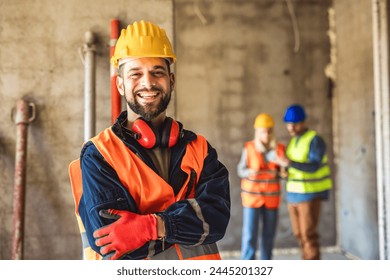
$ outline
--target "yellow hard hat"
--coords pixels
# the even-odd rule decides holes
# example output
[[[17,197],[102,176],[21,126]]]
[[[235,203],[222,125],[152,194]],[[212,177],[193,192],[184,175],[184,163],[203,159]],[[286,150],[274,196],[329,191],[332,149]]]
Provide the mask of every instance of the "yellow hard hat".
[[[270,128],[274,127],[274,123],[273,119],[270,115],[265,113],[261,113],[256,117],[254,125],[254,128]]]
[[[140,22],[135,22],[131,25],[128,25],[126,29],[122,29],[120,36],[117,41],[114,53],[111,59],[111,61],[115,67],[118,67],[119,60],[123,58],[132,57],[136,58],[141,57],[159,57],[168,59],[173,64],[176,60],[176,56],[173,52],[170,42],[165,32],[165,30],[152,23],[141,20]]]

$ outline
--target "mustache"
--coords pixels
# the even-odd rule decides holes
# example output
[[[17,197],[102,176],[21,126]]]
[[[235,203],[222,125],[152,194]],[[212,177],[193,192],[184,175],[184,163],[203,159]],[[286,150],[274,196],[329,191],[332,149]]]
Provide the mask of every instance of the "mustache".
[[[149,88],[143,87],[142,88],[135,91],[133,92],[136,94],[140,93],[141,92],[163,92],[163,89],[162,88],[158,86],[153,85]]]

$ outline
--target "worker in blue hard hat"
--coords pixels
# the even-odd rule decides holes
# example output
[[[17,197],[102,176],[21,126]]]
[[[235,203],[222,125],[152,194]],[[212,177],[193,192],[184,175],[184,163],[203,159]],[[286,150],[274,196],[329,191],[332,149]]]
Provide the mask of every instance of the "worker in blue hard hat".
[[[328,199],[329,195],[329,191],[332,187],[332,183],[331,174],[326,153],[326,145],[322,137],[318,135],[315,131],[308,128],[306,121],[306,114],[304,108],[298,104],[294,104],[287,108],[284,115],[284,119],[288,132],[292,137],[286,151],[286,155],[289,160],[284,160],[284,166],[288,168],[288,172],[286,186],[286,198],[293,232],[300,245],[302,254],[302,259],[312,260],[313,259],[320,259],[320,249],[318,227],[320,216],[321,202]]]

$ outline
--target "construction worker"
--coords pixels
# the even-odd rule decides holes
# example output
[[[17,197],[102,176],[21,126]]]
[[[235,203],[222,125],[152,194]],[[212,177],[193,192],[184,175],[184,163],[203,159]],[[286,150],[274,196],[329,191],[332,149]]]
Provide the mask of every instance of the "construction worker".
[[[282,143],[277,143],[274,136],[274,122],[271,116],[265,113],[261,113],[256,118],[254,124],[254,139],[245,143],[237,169],[238,175],[241,179],[241,197],[243,209],[243,218],[241,259],[248,260],[252,260],[256,258],[256,254],[258,239],[258,231],[260,220],[262,221],[262,229],[260,247],[260,257],[263,261],[272,259],[272,254],[278,219],[278,210],[280,202],[280,190],[279,173],[281,169],[277,163],[279,159],[285,157],[285,147]]]
[[[79,160],[71,163],[70,172],[80,230],[84,237],[85,244],[84,259],[221,259],[216,243],[224,236],[230,217],[230,203],[228,171],[218,159],[216,151],[204,137],[183,128],[183,124],[165,115],[175,83],[174,75],[171,71],[171,65],[177,60],[165,31],[157,25],[151,22],[139,21],[122,30],[111,61],[118,69],[117,88],[126,101],[127,109],[121,113],[114,124],[94,137],[83,146]]]
[[[315,131],[308,129],[306,122],[306,114],[304,109],[301,105],[293,104],[286,109],[284,119],[288,131],[292,138],[287,148],[286,154],[288,159],[282,164],[288,168],[288,175],[286,185],[286,198],[293,232],[300,245],[302,254],[302,259],[309,260],[316,260],[320,259],[320,247],[318,227],[320,216],[321,202],[328,199],[329,195],[329,191],[332,187],[332,183],[331,174],[326,153],[326,145],[323,139]]]

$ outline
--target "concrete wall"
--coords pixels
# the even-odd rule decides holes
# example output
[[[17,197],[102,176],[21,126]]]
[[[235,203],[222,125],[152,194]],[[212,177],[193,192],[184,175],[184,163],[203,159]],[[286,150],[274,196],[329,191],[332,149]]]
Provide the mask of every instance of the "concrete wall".
[[[241,235],[241,210],[239,184],[236,169],[243,143],[253,137],[252,125],[255,116],[262,111],[272,114],[276,122],[276,136],[287,145],[289,138],[282,122],[283,109],[294,101],[307,107],[310,127],[318,131],[329,145],[329,155],[332,160],[332,112],[327,79],[323,71],[329,60],[329,41],[327,35],[327,11],[330,1],[311,0],[293,1],[299,29],[299,49],[294,51],[295,43],[292,21],[285,1],[263,0],[234,1],[230,0],[202,1],[126,0],[84,1],[62,0],[8,1],[0,0],[0,102],[2,106],[0,113],[0,193],[0,259],[9,259],[11,255],[12,214],[15,153],[15,125],[9,116],[19,98],[25,97],[37,105],[37,118],[29,125],[27,163],[25,251],[25,259],[79,259],[81,255],[81,242],[73,211],[74,205],[70,187],[67,168],[70,161],[78,157],[83,140],[84,68],[78,52],[84,43],[84,33],[89,29],[97,35],[97,86],[97,132],[110,125],[109,25],[111,18],[117,17],[124,25],[143,18],[162,24],[171,37],[175,36],[178,61],[176,65],[177,85],[174,101],[168,110],[189,128],[206,136],[218,151],[221,160],[230,170],[232,205],[232,218],[226,236],[220,243],[222,250],[239,250]],[[336,241],[335,227],[334,195],[324,206],[320,228],[322,245],[334,245]],[[286,207],[283,201],[280,213],[280,220],[276,245],[280,247],[293,247],[297,245],[291,233]]]
[[[343,0],[334,2],[336,24],[337,68],[334,114],[335,126],[335,136],[338,140],[335,144],[335,159],[337,171],[338,198],[337,209],[337,214],[340,242],[340,246],[346,251],[363,259],[379,259],[378,242],[378,228],[375,151],[375,119],[373,69],[372,22],[371,1],[355,1]]]
[[[253,122],[257,114],[263,111],[272,114],[276,123],[276,136],[287,145],[289,137],[282,121],[285,108],[292,103],[299,102],[307,108],[309,126],[321,134],[328,145],[328,153],[332,163],[332,143],[331,98],[324,70],[330,59],[329,40],[327,34],[329,1],[293,1],[298,26],[299,42],[295,41],[292,20],[285,1],[256,0],[238,1],[230,0],[202,1],[176,0],[176,46],[178,58],[177,68],[177,106],[178,118],[188,127],[206,136],[218,151],[222,162],[227,166],[230,172],[232,207],[232,218],[226,236],[220,243],[220,247],[226,250],[240,250],[242,218],[242,209],[240,197],[240,181],[236,172],[236,166],[239,160],[243,143],[253,138]],[[327,246],[336,244],[334,202],[333,192],[331,200],[323,205],[320,229],[321,245]],[[277,247],[296,247],[297,243],[293,238],[285,202],[283,200],[280,212],[280,218],[276,243]],[[295,43],[299,44],[299,49],[294,50]]]
[[[90,30],[97,35],[96,80],[96,101],[97,117],[96,130],[98,131],[110,125],[111,104],[109,61],[109,46],[110,20],[116,16],[124,25],[140,19],[151,20],[162,25],[171,37],[173,33],[173,5],[171,0],[144,0],[141,5],[139,0],[108,0],[100,1],[86,0],[80,1],[58,0],[8,1],[0,0],[0,105],[0,177],[0,259],[11,259],[12,214],[15,154],[16,128],[10,116],[16,101],[24,96],[35,103],[37,108],[37,117],[29,127],[28,140],[25,225],[25,259],[81,259],[81,242],[74,214],[74,206],[67,169],[70,161],[78,157],[83,140],[84,76],[84,67],[79,56],[79,48],[83,46],[85,31]]]

